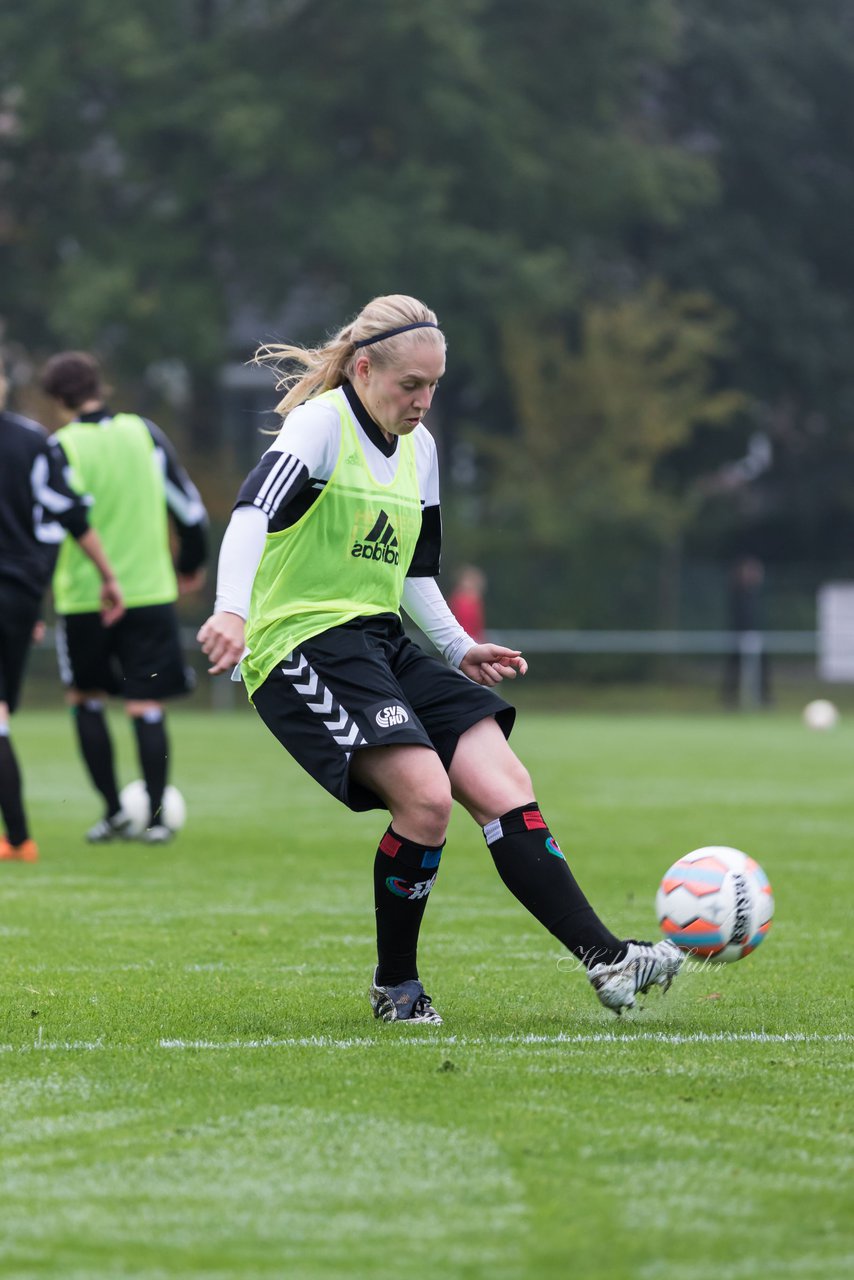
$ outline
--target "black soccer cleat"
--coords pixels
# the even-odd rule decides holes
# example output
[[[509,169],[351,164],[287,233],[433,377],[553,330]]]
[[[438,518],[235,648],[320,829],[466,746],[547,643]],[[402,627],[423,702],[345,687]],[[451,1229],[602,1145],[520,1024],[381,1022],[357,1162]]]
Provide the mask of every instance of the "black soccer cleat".
[[[108,843],[118,840],[128,840],[132,838],[133,821],[122,809],[115,814],[98,820],[86,833],[85,839],[90,843]]]
[[[442,1024],[443,1020],[439,1013],[433,1008],[431,998],[426,994],[420,981],[412,979],[395,986],[377,986],[375,971],[369,994],[371,1004],[375,1017],[387,1022],[400,1021],[410,1023]]]

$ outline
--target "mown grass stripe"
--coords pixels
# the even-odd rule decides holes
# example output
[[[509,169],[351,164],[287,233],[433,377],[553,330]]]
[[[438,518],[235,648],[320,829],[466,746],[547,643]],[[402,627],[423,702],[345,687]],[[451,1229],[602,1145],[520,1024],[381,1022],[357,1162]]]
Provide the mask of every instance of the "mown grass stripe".
[[[103,1041],[36,1041],[28,1045],[0,1044],[0,1053],[126,1051],[134,1052],[152,1047],[170,1051],[176,1050],[225,1052],[229,1051],[286,1048],[385,1048],[397,1045],[434,1048],[438,1045],[481,1048],[496,1046],[614,1044],[655,1043],[673,1046],[738,1043],[774,1044],[787,1043],[854,1043],[854,1034],[771,1033],[759,1032],[680,1033],[646,1032],[618,1034],[612,1032],[546,1035],[528,1034],[497,1037],[433,1036],[422,1037],[421,1031],[401,1031],[396,1040],[365,1037],[339,1038],[320,1036],[217,1041],[209,1040],[161,1039],[150,1045],[111,1043]]]

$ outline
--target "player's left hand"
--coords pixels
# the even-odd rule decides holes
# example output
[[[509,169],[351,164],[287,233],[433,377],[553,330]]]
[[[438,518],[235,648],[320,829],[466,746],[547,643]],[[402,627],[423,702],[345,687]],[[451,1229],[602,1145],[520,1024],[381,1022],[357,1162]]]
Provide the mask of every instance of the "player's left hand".
[[[495,686],[505,679],[512,679],[519,675],[525,675],[529,667],[520,652],[492,643],[474,645],[467,653],[460,664],[461,672],[479,685]]]
[[[100,602],[101,606],[100,613],[104,626],[109,627],[119,621],[125,612],[124,599],[118,583],[113,577],[102,582],[100,593]]]
[[[221,674],[241,661],[245,651],[245,622],[241,616],[225,610],[212,614],[197,632],[197,639],[203,651],[210,659],[212,664],[208,669],[208,673],[212,675]]]

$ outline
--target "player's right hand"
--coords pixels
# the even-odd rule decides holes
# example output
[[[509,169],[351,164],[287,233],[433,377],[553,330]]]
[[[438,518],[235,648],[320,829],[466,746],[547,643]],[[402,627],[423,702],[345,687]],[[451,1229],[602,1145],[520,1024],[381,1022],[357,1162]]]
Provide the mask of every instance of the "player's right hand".
[[[101,619],[105,627],[111,627],[123,617],[125,612],[125,606],[123,596],[118,583],[114,578],[103,580],[100,591],[100,609]]]
[[[197,633],[197,638],[205,655],[210,659],[212,664],[208,669],[208,673],[213,675],[222,673],[240,662],[245,650],[245,622],[239,615],[225,611],[220,611],[210,616]]]

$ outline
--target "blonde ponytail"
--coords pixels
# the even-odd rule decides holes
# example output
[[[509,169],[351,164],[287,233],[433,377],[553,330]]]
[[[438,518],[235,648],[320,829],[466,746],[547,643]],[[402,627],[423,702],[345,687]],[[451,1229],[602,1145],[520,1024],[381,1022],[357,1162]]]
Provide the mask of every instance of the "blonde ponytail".
[[[305,348],[288,344],[264,345],[255,352],[255,364],[272,366],[278,374],[277,390],[286,392],[275,409],[283,418],[293,409],[316,395],[339,386],[352,377],[357,345],[373,338],[364,348],[371,361],[381,367],[391,364],[400,358],[406,345],[418,341],[445,344],[435,313],[418,300],[406,295],[384,295],[370,301],[357,316],[321,347]],[[283,372],[283,367],[292,364],[302,367],[290,373]],[[389,330],[406,330],[383,338],[379,336]]]

